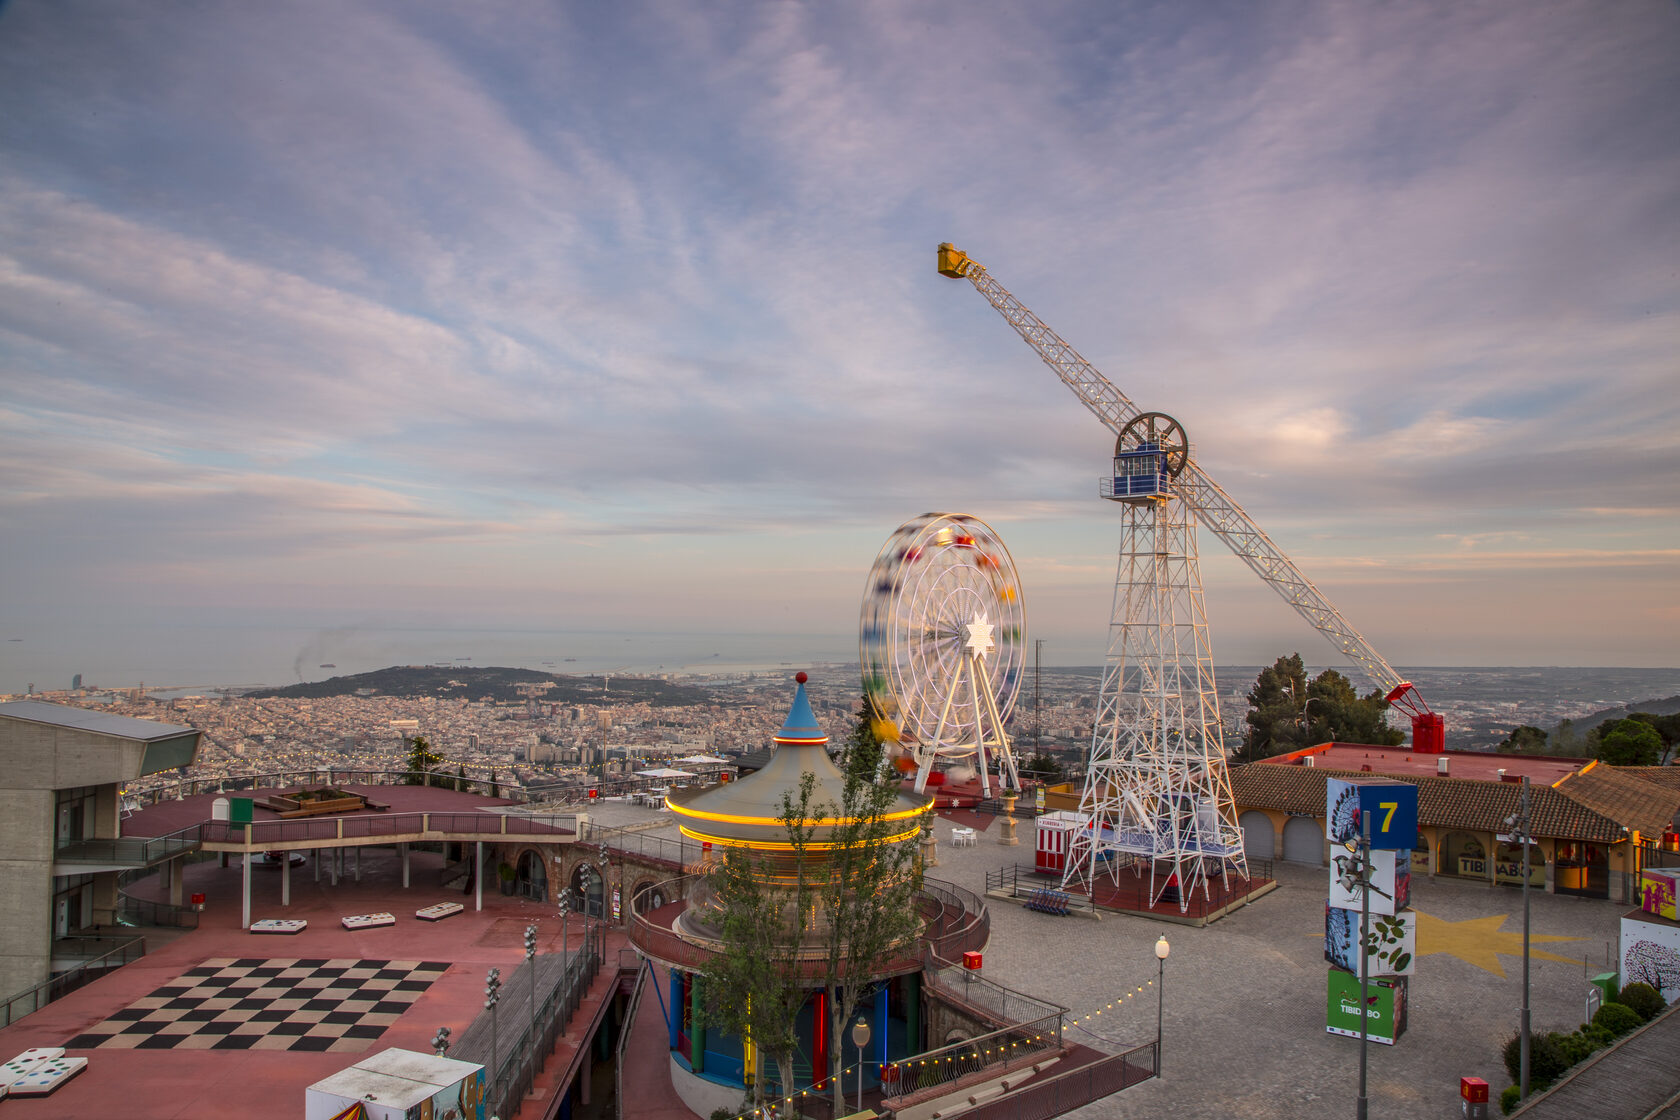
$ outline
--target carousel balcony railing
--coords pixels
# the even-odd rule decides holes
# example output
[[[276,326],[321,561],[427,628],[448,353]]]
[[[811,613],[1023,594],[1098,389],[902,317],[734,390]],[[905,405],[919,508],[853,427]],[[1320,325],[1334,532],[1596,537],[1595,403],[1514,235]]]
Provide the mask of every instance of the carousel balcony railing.
[[[683,967],[699,968],[723,949],[722,943],[692,934],[679,934],[672,926],[685,907],[667,905],[649,913],[645,907],[657,892],[663,899],[686,899],[697,876],[684,875],[644,887],[631,898],[626,925],[630,941],[650,957]],[[949,882],[924,879],[916,900],[925,920],[920,951],[941,960],[959,959],[964,952],[982,950],[989,939],[989,914],[982,898]],[[817,945],[799,950],[797,959],[815,961],[827,957],[827,948]]]

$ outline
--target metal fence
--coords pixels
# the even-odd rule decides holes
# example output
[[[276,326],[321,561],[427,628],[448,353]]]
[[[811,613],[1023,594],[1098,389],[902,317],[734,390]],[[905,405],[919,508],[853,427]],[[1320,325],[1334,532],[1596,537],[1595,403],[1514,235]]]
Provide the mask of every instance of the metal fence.
[[[402,835],[445,834],[453,837],[554,836],[563,830],[559,826],[518,814],[474,812],[387,813],[261,821],[243,825],[227,821],[210,821],[198,826],[204,842],[278,850],[295,843],[344,839],[386,839]]]
[[[487,1115],[512,1115],[540,1072],[572,1015],[577,1011],[602,966],[601,943],[598,926],[586,925],[583,943],[540,995],[534,1022],[529,1014],[520,1015],[517,1031],[510,1021],[505,1035],[500,1032],[492,1010],[480,1015],[462,1036],[450,1056],[483,1064],[486,1068],[485,1110]],[[521,1010],[523,990],[530,979],[522,975],[525,965],[501,989],[510,1020]]]
[[[1139,868],[1148,871],[1148,857],[1118,856],[1112,878],[1108,867],[1092,877],[1088,885],[1070,883],[1063,888],[1058,874],[1042,874],[1033,866],[1016,865],[986,872],[985,892],[1016,898],[1029,898],[1040,890],[1055,889],[1067,892],[1070,908],[1077,910],[1100,909],[1133,912],[1157,911],[1183,917],[1203,918],[1245,899],[1273,880],[1272,860],[1249,859],[1247,878],[1230,873],[1208,879],[1206,896],[1200,885],[1192,889],[1182,905],[1176,898],[1153,903],[1149,896],[1150,878],[1145,874],[1119,874]]]
[[[634,957],[632,965],[636,970],[636,979],[626,1009],[615,1055],[615,1100],[619,1120],[624,1120],[623,1105],[624,1100],[623,1075],[625,1061],[644,988],[649,979],[649,970],[640,957]],[[625,951],[620,950],[620,972],[625,971],[624,957]]]
[[[583,839],[591,843],[602,843],[620,855],[633,855],[647,861],[665,864],[674,869],[691,870],[701,863],[705,854],[700,844],[687,839],[652,835],[630,828],[601,826],[590,821]]]
[[[1061,1010],[1031,1022],[1016,1023],[962,1042],[950,1044],[888,1065],[882,1072],[884,1083],[891,1086],[892,1095],[927,1098],[941,1095],[941,1090],[962,1083],[973,1083],[1004,1075],[1007,1067],[1018,1068],[1030,1064],[1040,1056],[1061,1051]]]
[[[945,881],[923,878],[921,899],[927,924],[923,936],[932,952],[945,961],[958,960],[965,952],[982,950],[990,939],[990,912],[983,898],[966,889]]]
[[[1055,1020],[1055,1043],[1061,1042],[1061,1017],[1067,1013],[1068,1008],[1030,996],[998,983],[929,952],[924,957],[923,983],[938,991],[950,1001],[963,1005],[978,1017],[987,1018],[997,1026]]]
[[[198,849],[200,842],[200,826],[194,825],[164,836],[147,838],[135,837],[78,840],[58,847],[54,852],[54,861],[60,863],[83,862],[101,864],[150,864]]]
[[[218,794],[257,789],[276,789],[320,785],[424,785],[498,796],[517,803],[528,800],[526,789],[516,784],[452,775],[438,771],[429,773],[425,782],[411,782],[412,774],[408,770],[390,771],[327,768],[306,770],[289,770],[262,774],[185,780],[148,789],[127,791],[124,796],[135,808],[202,794]]]
[[[5,1027],[113,969],[139,959],[146,951],[144,937],[137,937],[123,941],[110,951],[87,960],[0,1003],[0,1027]]]
[[[1152,1041],[1120,1054],[1109,1056],[1087,1065],[1030,1083],[1019,1090],[965,1112],[962,1120],[1047,1120],[1158,1075],[1158,1042]]]

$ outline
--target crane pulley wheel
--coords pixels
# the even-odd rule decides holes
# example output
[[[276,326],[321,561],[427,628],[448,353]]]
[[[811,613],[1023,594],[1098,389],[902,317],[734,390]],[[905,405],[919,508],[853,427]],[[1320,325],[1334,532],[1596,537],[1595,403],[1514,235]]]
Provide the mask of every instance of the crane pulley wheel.
[[[1153,443],[1164,455],[1165,470],[1169,477],[1177,477],[1188,463],[1189,447],[1184,430],[1177,420],[1166,414],[1158,412],[1147,412],[1134,417],[1122,430],[1117,439],[1115,447],[1116,458],[1124,453],[1135,451],[1144,443]]]

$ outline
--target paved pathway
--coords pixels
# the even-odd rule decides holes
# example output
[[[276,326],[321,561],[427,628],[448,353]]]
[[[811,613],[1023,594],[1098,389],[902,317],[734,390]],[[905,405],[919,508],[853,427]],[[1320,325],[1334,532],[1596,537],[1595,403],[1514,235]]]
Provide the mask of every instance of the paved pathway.
[[[1105,1009],[1068,1033],[1071,1039],[1091,1042],[1091,1030],[1119,1045],[1152,1038],[1156,1022],[1154,941],[1164,932],[1172,947],[1165,974],[1164,1077],[1069,1114],[1076,1117],[1240,1116],[1259,1120],[1354,1114],[1359,1041],[1326,1034],[1322,933],[1327,870],[1278,863],[1279,889],[1202,930],[1113,914],[1100,921],[1038,914],[1001,900],[990,900],[994,934],[985,956],[985,973],[997,981],[1073,1008],[1072,1022]],[[1497,1050],[1516,1027],[1520,1002],[1521,894],[1517,890],[1446,880],[1414,880],[1413,908],[1431,917],[1412,984],[1409,1030],[1397,1046],[1370,1045],[1370,1117],[1458,1117],[1458,1078],[1484,1076],[1497,1092],[1507,1083]],[[1531,1001],[1535,1030],[1573,1029],[1584,1014],[1585,974],[1604,971],[1607,947],[1615,939],[1624,905],[1535,893],[1532,899],[1534,942]],[[1023,823],[1021,847],[996,845],[994,827],[974,848],[939,849],[940,866],[929,874],[981,892],[986,870],[1032,860],[1032,829]]]

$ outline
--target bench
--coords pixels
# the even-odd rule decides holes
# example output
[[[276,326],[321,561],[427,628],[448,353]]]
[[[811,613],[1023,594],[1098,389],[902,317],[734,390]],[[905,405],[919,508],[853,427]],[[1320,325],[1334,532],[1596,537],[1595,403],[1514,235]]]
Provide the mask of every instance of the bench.
[[[345,917],[341,919],[341,924],[344,928],[352,930],[372,928],[393,925],[397,922],[393,914],[386,912],[381,912]]]
[[[1068,915],[1071,897],[1067,892],[1046,888],[1033,891],[1025,905],[1028,909],[1049,914]]]
[[[300,932],[308,926],[307,920],[301,919],[263,919],[252,923],[248,932],[259,934],[295,934]]]
[[[416,910],[415,915],[420,920],[435,922],[462,912],[464,908],[464,904],[452,902],[444,902],[424,907]]]

